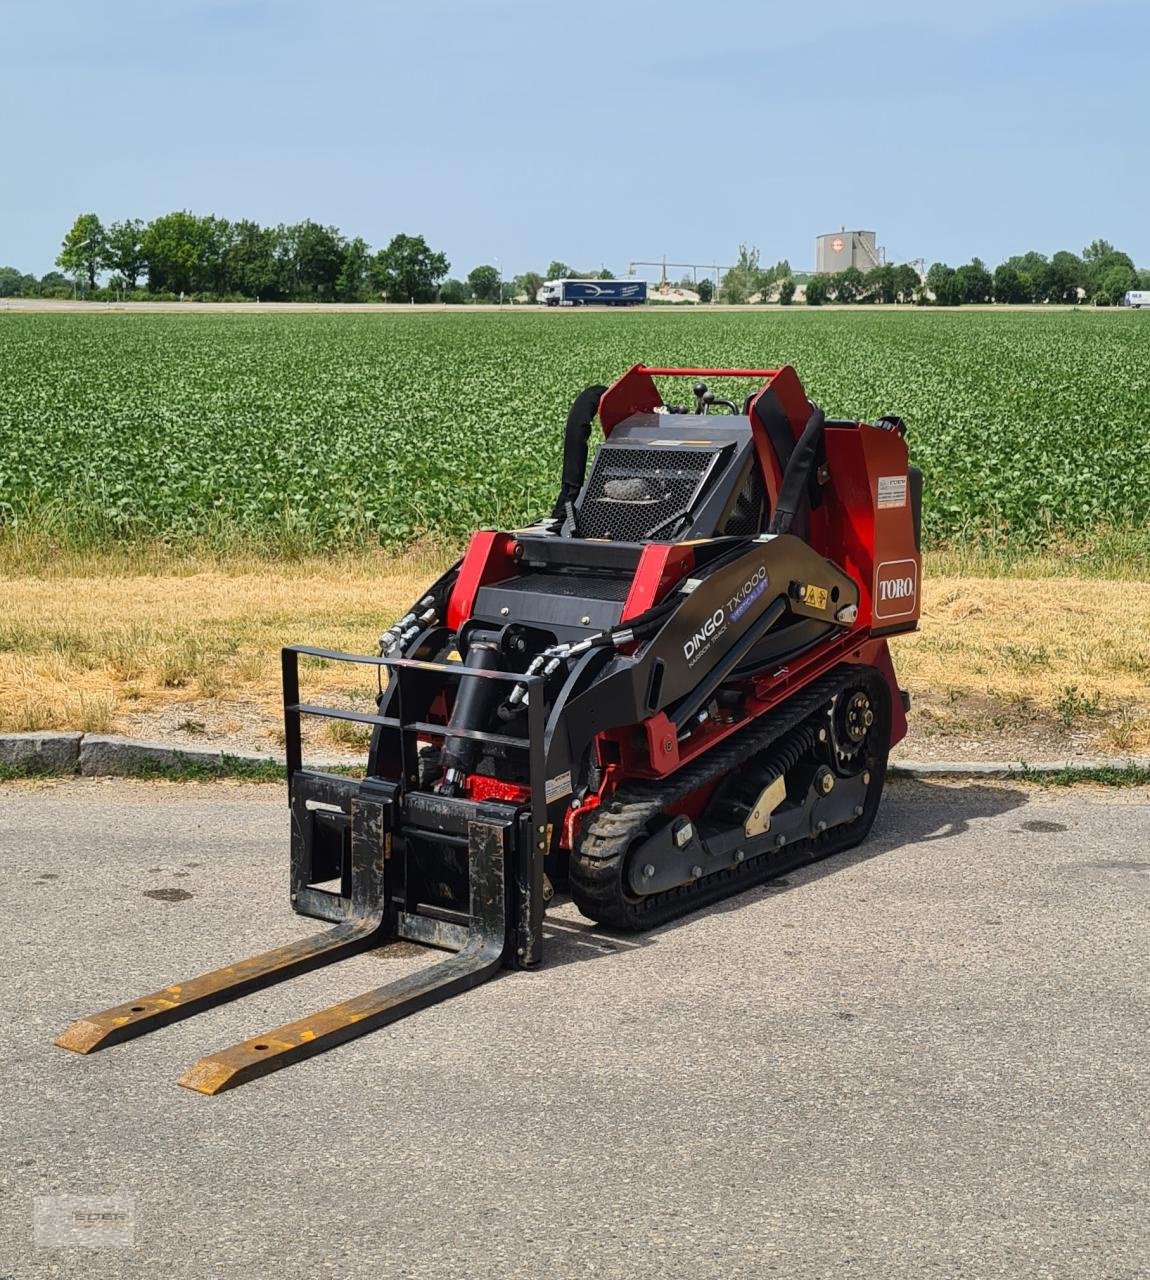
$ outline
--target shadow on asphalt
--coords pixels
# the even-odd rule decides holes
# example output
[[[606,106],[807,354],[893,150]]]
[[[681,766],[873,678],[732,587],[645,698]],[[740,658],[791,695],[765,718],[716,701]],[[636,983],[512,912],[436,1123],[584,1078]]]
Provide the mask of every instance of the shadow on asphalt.
[[[818,880],[892,852],[908,844],[924,844],[965,834],[973,820],[998,817],[1027,803],[1027,793],[1009,787],[972,784],[957,786],[901,779],[891,783],[870,833],[859,846],[748,888],[720,902],[709,905],[643,934],[616,931],[590,923],[577,923],[548,916],[544,923],[545,967],[553,967],[614,955],[652,945],[663,935],[707,916],[740,910],[763,896],[797,891]],[[553,906],[570,903],[569,896],[557,893]]]

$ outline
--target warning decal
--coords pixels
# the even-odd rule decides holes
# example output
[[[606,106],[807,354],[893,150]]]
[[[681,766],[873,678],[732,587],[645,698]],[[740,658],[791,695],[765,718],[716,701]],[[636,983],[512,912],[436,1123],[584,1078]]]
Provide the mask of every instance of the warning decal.
[[[549,804],[570,793],[572,789],[572,780],[570,770],[546,781],[545,792],[545,801]]]
[[[882,476],[878,477],[877,496],[877,505],[879,509],[888,508],[905,507],[907,498],[907,475],[898,476]]]

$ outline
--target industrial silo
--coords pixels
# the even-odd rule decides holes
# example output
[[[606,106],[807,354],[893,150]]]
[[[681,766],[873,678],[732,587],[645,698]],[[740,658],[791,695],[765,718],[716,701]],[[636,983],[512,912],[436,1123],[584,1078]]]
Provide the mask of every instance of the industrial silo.
[[[833,274],[843,271],[852,266],[865,273],[882,264],[882,251],[876,244],[876,232],[864,230],[842,230],[821,235],[816,239],[816,271],[821,274]]]

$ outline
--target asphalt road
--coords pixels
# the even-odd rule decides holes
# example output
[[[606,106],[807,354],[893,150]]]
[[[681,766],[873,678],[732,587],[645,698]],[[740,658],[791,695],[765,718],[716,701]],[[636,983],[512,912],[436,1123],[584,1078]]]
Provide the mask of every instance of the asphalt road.
[[[567,903],[551,914],[544,970],[508,976],[393,1027],[214,1099],[178,1088],[174,1080],[200,1055],[370,987],[421,961],[374,952],[84,1059],[52,1047],[51,1037],[77,1016],[312,930],[286,906],[286,811],[276,788],[83,782],[0,787],[0,849],[6,889],[0,1178],[0,1277],[460,1277],[786,1277],[1142,1277],[1150,1275],[1150,957],[1150,793],[1027,790],[1009,785],[894,784],[868,846],[640,939],[595,933]],[[129,1201],[136,1240],[130,1248],[35,1247],[33,1201],[68,1194]]]

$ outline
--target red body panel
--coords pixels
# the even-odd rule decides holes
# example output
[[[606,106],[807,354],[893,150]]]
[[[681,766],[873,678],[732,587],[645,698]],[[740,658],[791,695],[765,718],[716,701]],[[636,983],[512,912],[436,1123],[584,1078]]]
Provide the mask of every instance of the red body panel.
[[[447,626],[456,631],[469,619],[474,609],[476,596],[481,586],[506,579],[516,574],[516,565],[513,554],[515,539],[509,533],[481,530],[473,535],[452,590],[447,610]]]
[[[612,384],[600,398],[598,414],[604,438],[608,437],[615,426],[633,414],[652,412],[664,403],[649,373],[640,365],[635,365]]]
[[[694,555],[690,546],[665,543],[653,543],[645,546],[624,604],[620,621],[624,622],[636,617],[659,602],[694,566]]]
[[[908,476],[908,456],[905,441],[895,432],[863,424],[857,427],[828,427],[826,434],[827,461],[831,482],[823,492],[831,557],[860,584],[860,623],[881,634],[915,629],[921,608],[921,558],[916,548]]]

